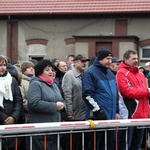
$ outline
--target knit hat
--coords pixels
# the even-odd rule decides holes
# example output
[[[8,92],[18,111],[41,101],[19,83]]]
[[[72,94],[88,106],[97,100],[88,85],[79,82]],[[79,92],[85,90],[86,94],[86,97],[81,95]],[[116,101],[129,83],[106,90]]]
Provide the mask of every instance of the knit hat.
[[[51,61],[53,65],[56,61],[60,61],[59,60],[58,58],[53,58]]]
[[[101,60],[108,56],[112,56],[113,58],[113,55],[110,51],[105,48],[101,48],[97,53],[97,56],[98,60]]]
[[[26,61],[21,64],[21,70],[23,74],[25,72],[27,68],[32,67],[34,67],[34,64],[30,61]]]

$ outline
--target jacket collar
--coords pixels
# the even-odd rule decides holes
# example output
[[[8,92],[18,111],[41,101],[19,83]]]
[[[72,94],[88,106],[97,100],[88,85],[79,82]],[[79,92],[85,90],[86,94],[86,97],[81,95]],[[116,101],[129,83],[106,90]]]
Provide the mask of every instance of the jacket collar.
[[[73,65],[72,69],[73,73],[76,78],[81,76],[81,74],[77,71],[75,67]]]
[[[119,69],[124,68],[130,71],[130,72],[135,73],[139,72],[139,69],[137,67],[133,67],[128,65],[123,62],[125,61],[122,61],[119,66]]]
[[[97,58],[96,58],[93,64],[93,65],[97,67],[104,72],[107,73],[108,69],[108,68],[102,65]]]

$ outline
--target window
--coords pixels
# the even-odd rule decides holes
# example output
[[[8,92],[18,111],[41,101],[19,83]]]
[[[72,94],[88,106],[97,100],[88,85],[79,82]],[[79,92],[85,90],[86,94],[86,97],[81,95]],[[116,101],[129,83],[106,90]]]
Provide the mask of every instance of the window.
[[[40,60],[45,58],[45,56],[42,56],[38,55],[40,56],[37,55],[33,56],[35,55],[30,55],[29,58],[29,60],[36,59],[37,61],[41,61]]]
[[[29,60],[34,59],[36,59],[38,61],[45,58],[46,54],[46,46],[41,44],[32,44],[28,46],[28,58]]]
[[[146,46],[140,49],[140,53],[141,59],[145,60],[149,60],[150,58],[150,46]]]

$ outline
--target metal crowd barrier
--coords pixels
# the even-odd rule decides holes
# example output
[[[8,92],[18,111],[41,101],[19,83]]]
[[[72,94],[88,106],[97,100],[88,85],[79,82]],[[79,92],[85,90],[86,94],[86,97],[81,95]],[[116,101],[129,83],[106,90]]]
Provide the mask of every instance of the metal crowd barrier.
[[[118,131],[119,129],[123,130],[121,129],[127,130],[127,127],[135,126],[139,128],[149,128],[150,126],[150,119],[122,119],[118,120],[103,120],[97,121],[89,120],[85,121],[65,122],[42,123],[30,124],[25,124],[5,125],[1,125],[0,128],[0,150],[2,150],[2,139],[8,137],[16,137],[16,150],[18,150],[17,147],[17,139],[18,137],[29,136],[30,138],[30,150],[32,150],[32,137],[34,136],[41,135],[45,136],[51,134],[57,134],[57,141],[58,139],[57,145],[57,149],[60,150],[61,150],[60,145],[60,136],[61,134],[70,133],[70,134],[74,133],[78,133],[78,132],[82,133],[82,140],[84,141],[84,133],[86,132],[105,131],[105,134],[107,134],[107,131],[110,130],[114,130]],[[105,138],[105,150],[107,150],[107,141]],[[84,150],[84,143],[83,141],[82,144],[82,149]],[[97,150],[95,146],[93,150]],[[126,150],[127,148],[127,141],[126,143]],[[72,147],[70,147],[70,150],[72,150]],[[43,149],[46,150],[46,148]]]

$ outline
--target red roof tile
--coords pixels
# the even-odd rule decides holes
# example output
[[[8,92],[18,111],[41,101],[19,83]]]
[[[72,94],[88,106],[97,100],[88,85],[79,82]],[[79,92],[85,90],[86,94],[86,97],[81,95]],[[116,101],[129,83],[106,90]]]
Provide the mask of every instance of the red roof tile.
[[[4,15],[9,14],[7,15],[20,14],[95,14],[114,13],[135,13],[150,12],[150,0],[0,0],[0,15]]]

